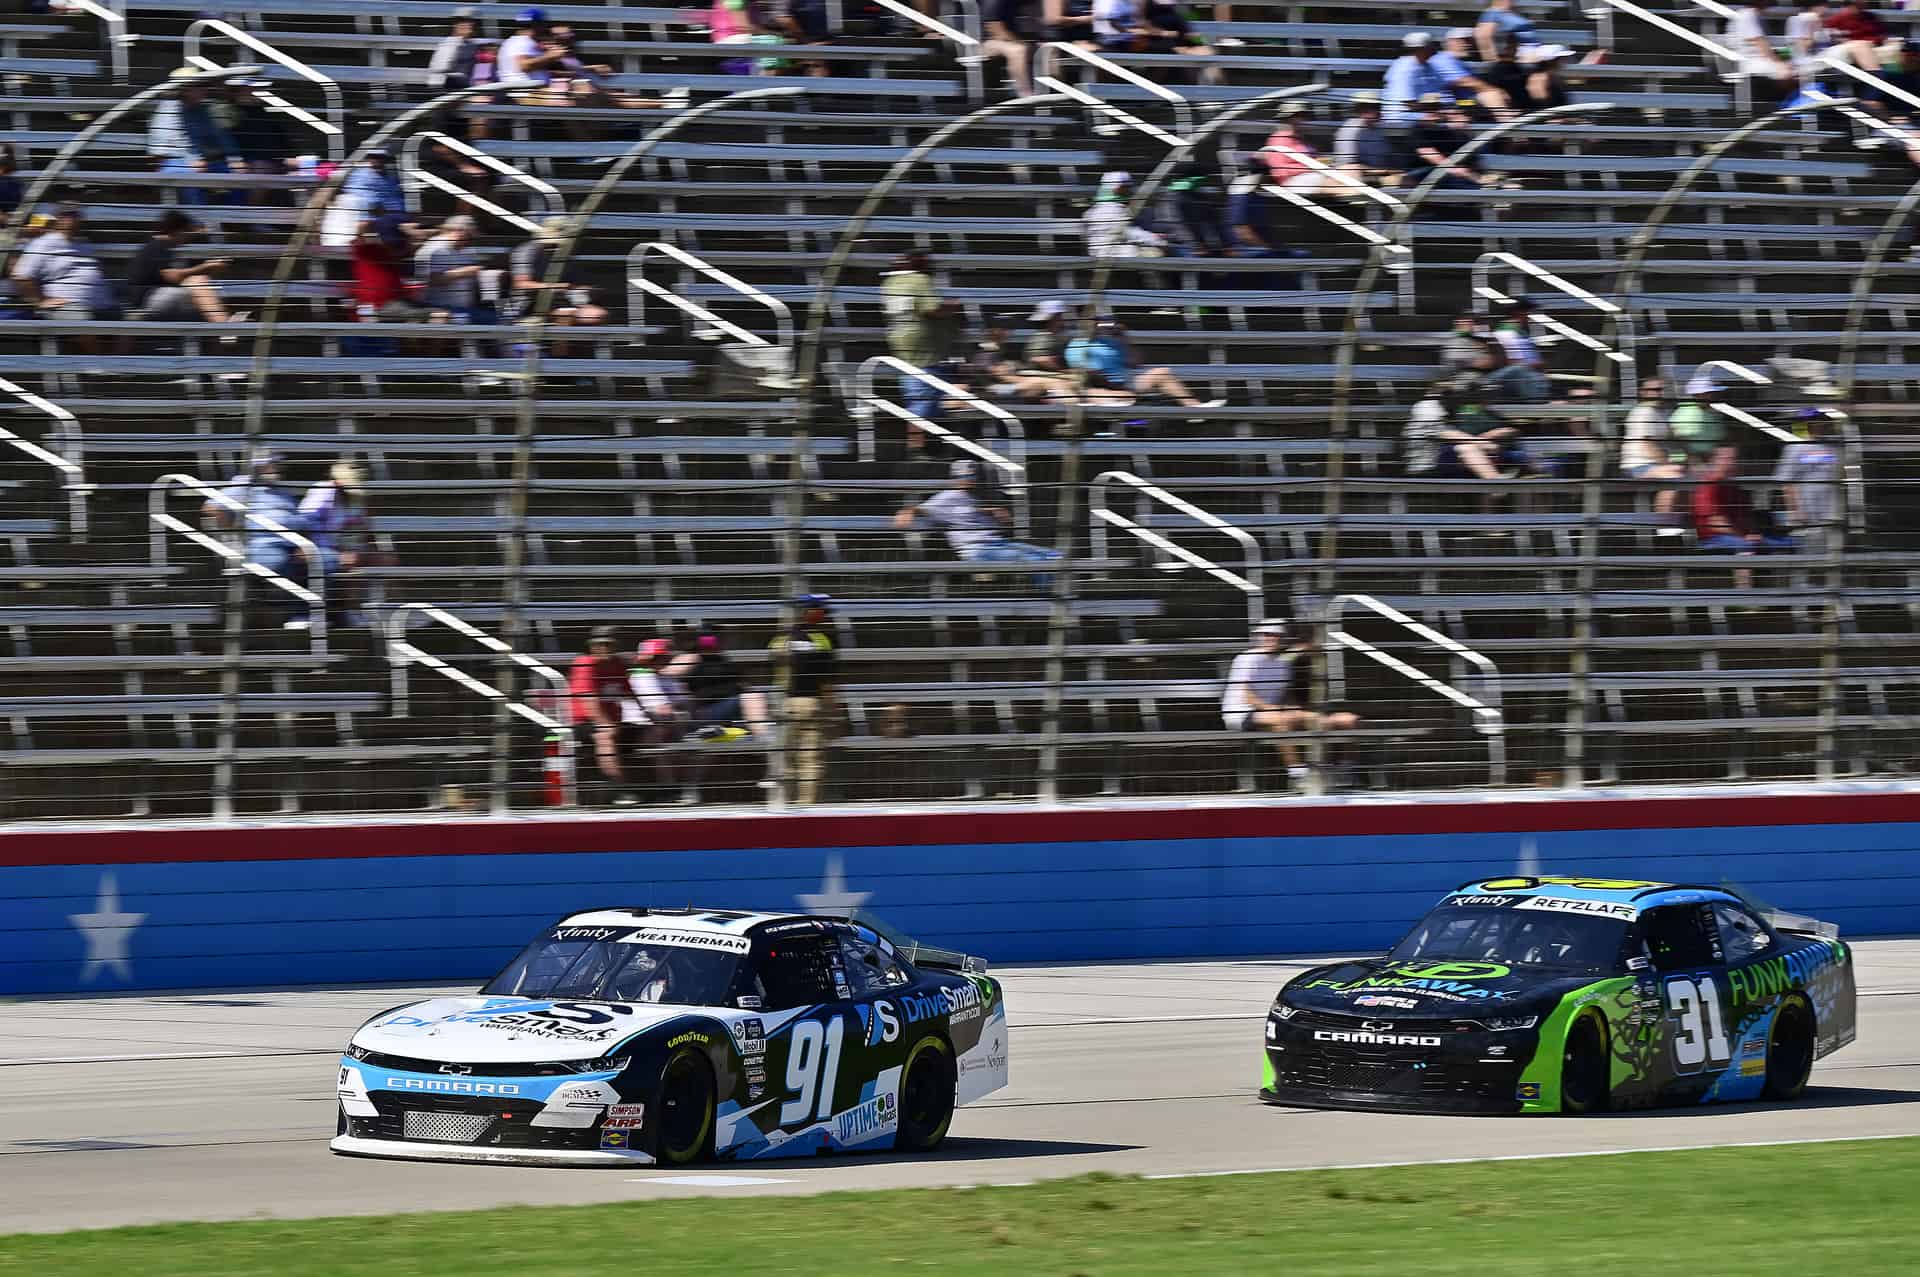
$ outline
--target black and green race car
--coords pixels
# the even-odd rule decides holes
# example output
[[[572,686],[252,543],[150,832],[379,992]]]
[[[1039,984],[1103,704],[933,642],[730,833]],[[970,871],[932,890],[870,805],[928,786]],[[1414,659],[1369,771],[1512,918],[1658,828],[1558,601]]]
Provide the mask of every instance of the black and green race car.
[[[1469,882],[1448,895],[1383,958],[1335,963],[1304,972],[1284,985],[1266,1018],[1262,1100],[1275,1105],[1454,1113],[1586,1113],[1623,1108],[1755,1099],[1792,1100],[1804,1093],[1814,1061],[1850,1043],[1857,1033],[1853,955],[1830,924],[1766,911],[1727,889],[1589,877],[1517,876]]]

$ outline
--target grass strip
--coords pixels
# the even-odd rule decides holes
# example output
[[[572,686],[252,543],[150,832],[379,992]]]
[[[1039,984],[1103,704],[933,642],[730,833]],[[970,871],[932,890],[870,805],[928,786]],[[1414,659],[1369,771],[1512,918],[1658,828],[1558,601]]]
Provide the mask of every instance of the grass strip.
[[[0,1273],[137,1273],[139,1277],[204,1277],[214,1274],[569,1277],[705,1273],[846,1275],[931,1269],[949,1273],[1040,1274],[1433,1274],[1821,1274],[1912,1274],[1920,1229],[1920,1139],[1455,1165],[1154,1180],[1099,1175],[1007,1188],[897,1190],[788,1197],[689,1198],[618,1204],[309,1220],[183,1224],[0,1238]]]

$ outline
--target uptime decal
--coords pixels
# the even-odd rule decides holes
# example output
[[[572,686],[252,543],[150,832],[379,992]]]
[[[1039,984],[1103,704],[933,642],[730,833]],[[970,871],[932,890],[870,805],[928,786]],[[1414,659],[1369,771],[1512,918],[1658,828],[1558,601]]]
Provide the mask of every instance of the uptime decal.
[[[891,1092],[882,1092],[871,1099],[835,1117],[835,1134],[840,1143],[849,1144],[895,1127],[898,1120],[897,1099]]]

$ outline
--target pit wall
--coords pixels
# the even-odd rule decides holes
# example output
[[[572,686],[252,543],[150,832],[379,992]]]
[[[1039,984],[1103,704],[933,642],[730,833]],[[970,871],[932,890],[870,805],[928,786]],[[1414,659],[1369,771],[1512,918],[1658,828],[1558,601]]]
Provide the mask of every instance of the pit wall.
[[[1524,871],[1741,885],[1770,905],[1835,921],[1850,936],[1920,933],[1920,790],[1876,789],[1845,793],[1583,798],[1536,797],[1373,804],[1265,805],[618,820],[584,819],[0,832],[0,996],[389,981],[481,981],[553,918],[583,908],[642,904],[839,912],[860,905],[924,940],[1003,962],[1128,959],[1378,950],[1392,943],[1439,894],[1473,877]]]

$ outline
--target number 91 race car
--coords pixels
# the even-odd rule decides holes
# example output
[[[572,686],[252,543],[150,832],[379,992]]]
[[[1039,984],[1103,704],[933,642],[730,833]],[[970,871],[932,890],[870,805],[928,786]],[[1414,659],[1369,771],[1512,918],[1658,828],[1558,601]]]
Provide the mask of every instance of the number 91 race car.
[[[1276,1105],[1457,1113],[1588,1113],[1607,1109],[1754,1099],[1792,1100],[1804,1093],[1813,1063],[1855,1039],[1855,982],[1850,951],[1831,924],[1765,911],[1726,889],[1597,878],[1530,876],[1471,881],[1447,896],[1383,958],[1321,966],[1296,976],[1282,988],[1266,1020],[1262,1100]]]
[[[740,1160],[852,1150],[931,1150],[943,1140],[955,1109],[1008,1084],[1008,1036],[1003,991],[978,959],[931,949],[846,918],[722,911],[633,908],[593,911],[564,918],[525,949],[477,995],[405,1004],[376,1015],[355,1032],[338,1068],[337,1154],[418,1159],[550,1165],[684,1164],[706,1157]]]

